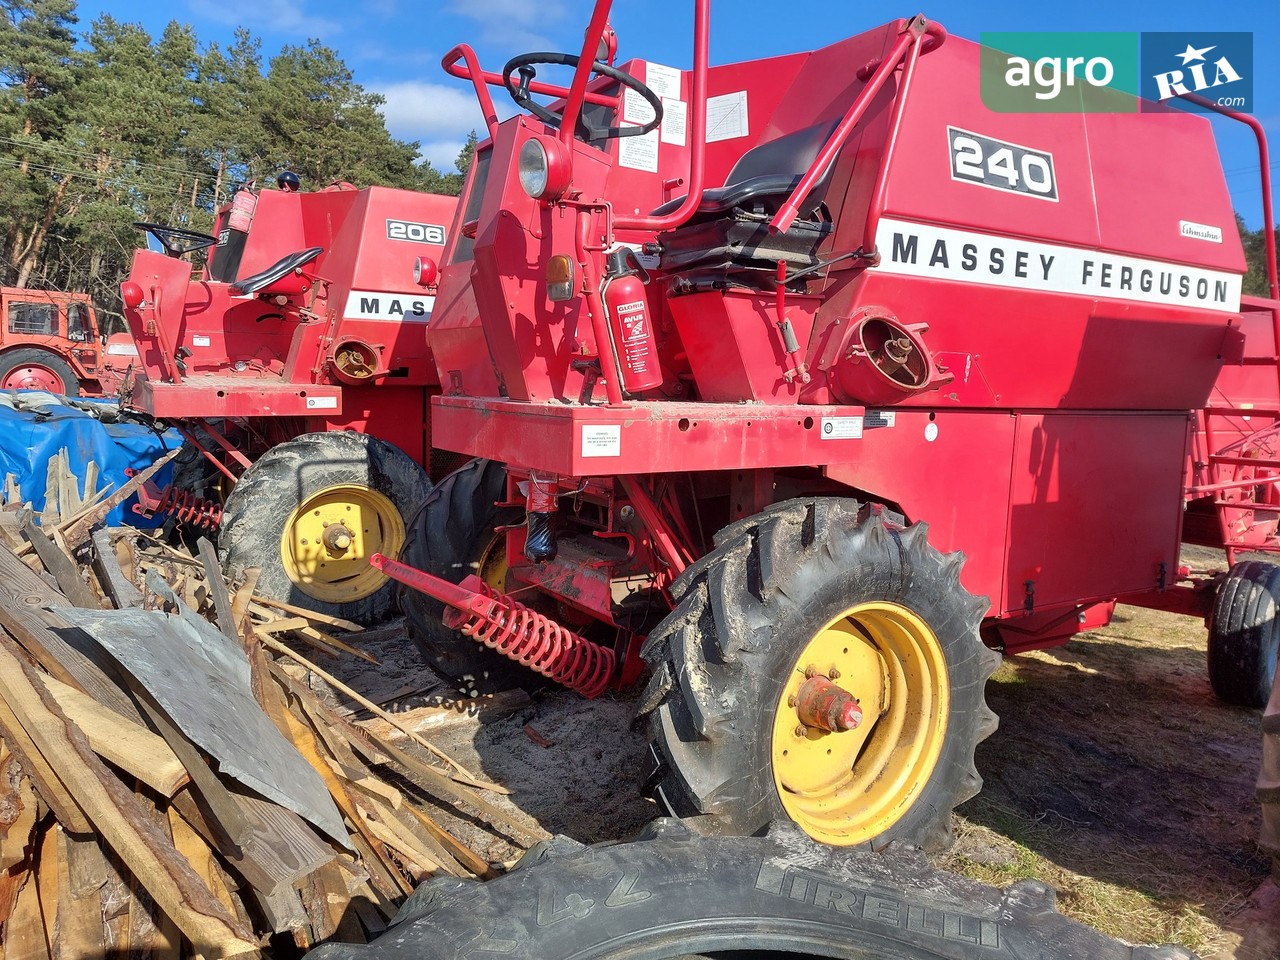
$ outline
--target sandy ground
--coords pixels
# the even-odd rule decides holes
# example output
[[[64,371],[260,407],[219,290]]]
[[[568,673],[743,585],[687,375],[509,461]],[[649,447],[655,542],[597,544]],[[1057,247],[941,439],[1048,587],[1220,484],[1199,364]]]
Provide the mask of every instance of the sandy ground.
[[[1214,960],[1278,960],[1280,952],[1280,891],[1263,885],[1271,863],[1256,846],[1259,818],[1254,792],[1261,741],[1258,713],[1220,706],[1213,698],[1204,671],[1204,625],[1192,618],[1122,607],[1112,625],[1057,649],[1009,659],[989,684],[988,700],[1001,718],[1001,728],[977,753],[985,792],[959,810],[957,849],[942,865],[1000,885],[1032,874],[1059,888],[1059,908],[1133,942],[1183,942]],[[547,691],[510,713],[454,723],[431,738],[460,761],[514,791],[507,802],[540,828],[588,842],[626,839],[660,810],[641,795],[649,758],[642,734],[631,729],[632,706],[624,694],[589,702],[567,692]],[[401,711],[452,693],[423,667],[400,626],[393,624],[370,636],[365,647],[381,659],[378,668],[349,659],[341,667],[345,679],[368,697]],[[516,858],[528,838],[498,839],[474,830],[470,836],[492,863]]]

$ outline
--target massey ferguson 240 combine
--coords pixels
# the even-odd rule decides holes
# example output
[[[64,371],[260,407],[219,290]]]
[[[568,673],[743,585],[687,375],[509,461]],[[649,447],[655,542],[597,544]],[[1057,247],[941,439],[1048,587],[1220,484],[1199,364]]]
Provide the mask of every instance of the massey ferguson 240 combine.
[[[367,560],[375,552],[400,550],[407,521],[430,489],[427,401],[438,385],[423,334],[434,301],[434,271],[457,200],[401,190],[338,184],[314,193],[240,190],[219,217],[216,237],[154,224],[141,224],[165,246],[165,255],[139,249],[122,292],[125,314],[140,356],[127,395],[132,406],[180,426],[189,442],[202,449],[226,499],[183,488],[151,492],[149,507],[215,529],[229,567],[259,566],[261,594],[321,612],[368,622],[392,608],[392,585]],[[183,254],[211,247],[208,265],[196,277]]]
[[[437,485],[413,523],[401,559],[372,559],[409,587],[401,599],[422,649],[441,672],[472,683],[527,666],[590,696],[652,670],[641,703],[653,744],[659,793],[674,812],[715,814],[739,832],[784,815],[831,844],[946,843],[952,807],[979,791],[974,746],[997,727],[983,685],[1004,653],[1052,646],[1107,620],[1115,599],[1209,613],[1213,592],[1180,582],[1179,544],[1186,498],[1227,510],[1216,541],[1238,543],[1254,519],[1272,518],[1277,460],[1264,454],[1276,415],[1275,300],[1250,302],[1271,380],[1253,409],[1208,408],[1231,422],[1194,430],[1224,364],[1244,358],[1240,288],[1245,264],[1209,122],[1183,112],[1000,114],[982,105],[980,48],[916,16],[810,52],[708,67],[708,0],[696,0],[693,70],[634,60],[615,66],[607,0],[597,0],[580,54],[530,53],[486,73],[465,45],[445,58],[451,73],[471,79],[488,122],[446,250],[427,338],[443,392],[431,405],[431,443],[478,458]],[[1242,563],[1220,586],[1209,655],[1225,696],[1253,704],[1274,673],[1276,567]],[[503,87],[528,112],[499,123],[487,86]],[[1194,437],[1200,451],[1196,489],[1183,489]],[[546,81],[550,64],[574,68],[564,87]]]

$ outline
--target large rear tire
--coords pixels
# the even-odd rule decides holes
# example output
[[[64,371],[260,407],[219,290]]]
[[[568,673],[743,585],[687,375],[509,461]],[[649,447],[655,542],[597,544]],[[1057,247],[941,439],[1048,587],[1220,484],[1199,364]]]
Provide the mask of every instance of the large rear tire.
[[[1257,709],[1266,706],[1276,675],[1277,653],[1280,645],[1280,566],[1262,561],[1243,561],[1234,565],[1218,588],[1209,622],[1207,657],[1210,682],[1216,696],[1227,704]]]
[[[936,851],[951,845],[951,809],[980,791],[973,749],[998,726],[984,699],[985,684],[1001,658],[982,644],[977,630],[989,602],[972,596],[959,583],[962,554],[944,555],[928,545],[924,523],[904,529],[879,512],[845,499],[815,498],[783,502],[720,531],[713,551],[688,569],[672,588],[677,607],[650,637],[643,654],[654,672],[639,711],[648,714],[659,796],[674,815],[715,814],[734,833],[751,834],[773,819],[791,818],[815,839],[840,846],[881,846],[896,838]],[[859,701],[864,720],[857,729],[831,732],[817,728],[802,714],[806,679],[825,678]]]
[[[38,348],[18,348],[0,355],[0,389],[35,389],[78,398],[82,386],[72,367],[65,359],[50,351]]]
[[[498,590],[505,590],[506,566],[505,539],[497,528],[521,522],[525,513],[518,507],[498,507],[506,497],[506,471],[503,463],[477,458],[441,479],[410,522],[401,559],[405,564],[455,583],[474,573]],[[402,584],[398,590],[398,602],[407,622],[409,634],[423,658],[436,673],[458,685],[469,696],[533,683],[536,674],[442,623],[443,603]]]
[[[669,960],[756,960],[813,957],[870,960],[1195,960],[1183,947],[1132,947],[1055,912],[1055,892],[1037,881],[1022,881],[1004,891],[932,869],[923,856],[907,850],[880,855],[836,850],[809,842],[788,825],[778,825],[762,838],[696,836],[687,824],[659,819],[632,843],[586,848],[562,836],[536,846],[510,873],[488,883],[438,876],[416,888],[387,932],[368,945],[327,944],[308,954],[308,960],[556,960]]]
[[[392,444],[361,434],[345,431],[306,434],[272,448],[245,471],[226,501],[219,540],[227,570],[252,566],[262,569],[257,588],[263,595],[326,614],[369,625],[384,619],[394,608],[393,582],[367,562],[374,551],[396,556],[405,541],[405,521],[432,489],[424,469]]]

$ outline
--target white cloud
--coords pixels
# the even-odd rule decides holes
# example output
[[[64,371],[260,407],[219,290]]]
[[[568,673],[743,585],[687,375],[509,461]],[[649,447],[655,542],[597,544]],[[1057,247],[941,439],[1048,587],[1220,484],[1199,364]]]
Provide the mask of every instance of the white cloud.
[[[321,39],[342,34],[342,26],[338,21],[318,16],[306,10],[301,0],[188,0],[188,7],[194,12],[215,22],[237,26],[249,23],[269,23],[272,32]]]
[[[468,0],[450,0],[449,7],[450,12],[476,21],[482,27],[482,40],[515,52],[534,50],[556,49],[555,43],[548,38],[545,31],[553,27],[566,16],[566,4],[557,0]]]
[[[475,129],[482,140],[486,136],[484,120],[472,89],[460,83],[456,86],[422,81],[399,81],[384,84],[372,83],[368,88],[385,96],[386,102],[381,109],[391,134],[398,139],[421,142],[421,154],[442,172],[453,172],[455,159],[471,130]],[[514,110],[502,103],[494,103],[501,119],[511,115]]]

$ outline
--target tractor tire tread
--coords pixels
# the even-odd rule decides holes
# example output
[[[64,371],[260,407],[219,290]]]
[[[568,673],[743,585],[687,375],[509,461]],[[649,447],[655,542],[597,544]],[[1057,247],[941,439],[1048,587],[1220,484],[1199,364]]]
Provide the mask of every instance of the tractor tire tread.
[[[932,625],[956,636],[947,653],[954,705],[948,728],[955,730],[917,807],[873,842],[877,847],[897,838],[938,850],[949,846],[951,809],[977,793],[982,782],[974,764],[974,747],[996,729],[997,720],[985,701],[985,682],[999,664],[1001,655],[982,644],[977,629],[989,601],[969,594],[959,585],[961,554],[944,555],[929,546],[923,523],[903,529],[882,513],[865,514],[856,501],[837,498],[808,498],[777,503],[749,522],[734,523],[732,536],[717,535],[714,555],[686,570],[672,588],[682,599],[674,612],[650,636],[642,655],[653,671],[640,703],[654,753],[656,792],[674,815],[706,814],[722,818],[728,831],[749,834],[784,814],[766,761],[768,733],[752,730],[751,714],[776,698],[774,625],[802,615],[821,586],[851,567],[866,576],[875,576],[893,596],[918,589],[947,614],[947,622]]]
[[[879,855],[820,846],[789,824],[771,823],[762,837],[727,837],[700,834],[696,824],[660,818],[631,842],[587,847],[559,837],[532,849],[512,871],[488,883],[441,877],[425,882],[410,896],[384,935],[367,945],[329,944],[308,954],[309,960],[470,960],[502,955],[514,960],[572,957],[576,960],[617,960],[633,956],[792,955],[800,944],[806,956],[865,960],[870,957],[922,960],[1195,960],[1191,952],[1179,946],[1131,946],[1057,912],[1055,891],[1038,881],[1023,881],[1002,890],[933,869],[918,851],[900,847]]]
[[[1280,566],[1263,561],[1250,560],[1236,563],[1218,588],[1210,615],[1207,654],[1209,678],[1215,694],[1224,703],[1258,710],[1266,705],[1276,673],[1277,652],[1280,648]]]
[[[425,471],[398,448],[382,440],[347,430],[302,435],[273,447],[256,460],[237,483],[226,500],[218,541],[226,570],[233,575],[238,569],[253,565],[261,570],[257,588],[263,595],[319,612],[371,625],[385,618],[394,608],[393,584],[389,581],[372,594],[359,600],[337,603],[320,600],[304,592],[289,578],[280,555],[280,541],[286,521],[302,500],[324,487],[345,483],[363,484],[389,498],[405,520],[432,488]],[[308,465],[318,468],[314,476],[303,476]]]

